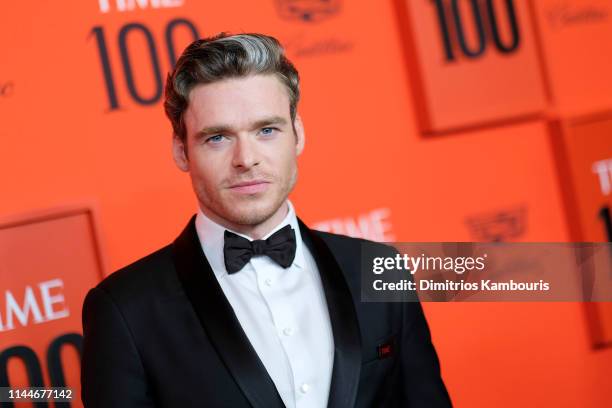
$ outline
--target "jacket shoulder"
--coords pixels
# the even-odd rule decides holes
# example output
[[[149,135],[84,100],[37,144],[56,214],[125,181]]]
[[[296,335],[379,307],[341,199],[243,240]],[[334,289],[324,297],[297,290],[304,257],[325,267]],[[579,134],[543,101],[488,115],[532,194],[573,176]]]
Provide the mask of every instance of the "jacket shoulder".
[[[172,259],[172,243],[159,249],[154,252],[147,255],[128,265],[117,270],[103,279],[96,287],[103,290],[118,302],[137,299],[149,295],[157,295],[173,288],[177,282],[174,276],[174,265]]]
[[[387,253],[394,253],[396,250],[391,245],[366,239],[353,237],[345,235],[315,230],[311,230],[317,235],[324,240],[324,242],[334,251],[356,254],[354,251],[368,250],[369,251]]]

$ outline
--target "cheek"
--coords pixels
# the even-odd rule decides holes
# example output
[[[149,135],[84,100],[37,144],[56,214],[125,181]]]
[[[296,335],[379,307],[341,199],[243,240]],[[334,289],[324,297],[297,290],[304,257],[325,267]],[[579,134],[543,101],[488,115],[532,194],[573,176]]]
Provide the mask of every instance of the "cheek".
[[[212,186],[216,185],[221,180],[222,176],[222,169],[218,164],[217,166],[213,160],[199,160],[192,163],[192,176],[200,182]]]
[[[284,160],[280,166],[282,173],[282,177],[285,182],[289,183],[292,179],[297,170],[297,163],[294,157],[289,156]]]
[[[297,164],[297,160],[294,143],[286,143],[281,150],[280,155],[277,150],[275,157],[276,166],[283,174],[283,176],[289,178],[295,169]]]

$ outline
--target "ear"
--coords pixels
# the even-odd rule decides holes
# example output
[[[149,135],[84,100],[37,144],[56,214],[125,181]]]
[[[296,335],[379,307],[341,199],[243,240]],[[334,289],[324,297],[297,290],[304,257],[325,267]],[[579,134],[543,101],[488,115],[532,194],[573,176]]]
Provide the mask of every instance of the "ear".
[[[174,135],[173,138],[173,144],[172,148],[173,152],[173,156],[175,163],[179,169],[185,172],[189,172],[189,164],[184,143],[178,136]]]
[[[299,156],[302,152],[304,148],[305,144],[305,134],[304,130],[303,123],[298,113],[294,120],[294,126],[296,134],[296,155]]]

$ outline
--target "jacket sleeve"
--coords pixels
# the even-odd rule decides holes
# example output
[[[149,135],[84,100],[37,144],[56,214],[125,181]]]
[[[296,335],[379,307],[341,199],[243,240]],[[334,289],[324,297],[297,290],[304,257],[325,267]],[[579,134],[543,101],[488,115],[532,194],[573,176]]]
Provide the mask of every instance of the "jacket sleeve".
[[[403,392],[404,407],[414,408],[443,408],[452,407],[449,395],[441,377],[439,361],[430,336],[430,332],[420,302],[403,302],[403,322],[401,336],[401,382],[400,386]]]
[[[98,287],[90,290],[84,300],[82,317],[83,329],[83,350],[81,368],[81,398],[85,408],[108,407],[120,408],[125,407],[153,407],[154,403],[148,386],[145,372],[130,330],[120,310],[111,297],[104,289]]]

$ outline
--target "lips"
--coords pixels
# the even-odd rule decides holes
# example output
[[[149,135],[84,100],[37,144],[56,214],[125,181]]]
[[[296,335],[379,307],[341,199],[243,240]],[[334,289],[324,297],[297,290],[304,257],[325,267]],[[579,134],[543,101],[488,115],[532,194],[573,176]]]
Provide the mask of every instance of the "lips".
[[[253,194],[265,191],[268,187],[270,183],[264,180],[252,180],[254,181],[243,182],[235,184],[230,186],[230,190],[242,194]]]

